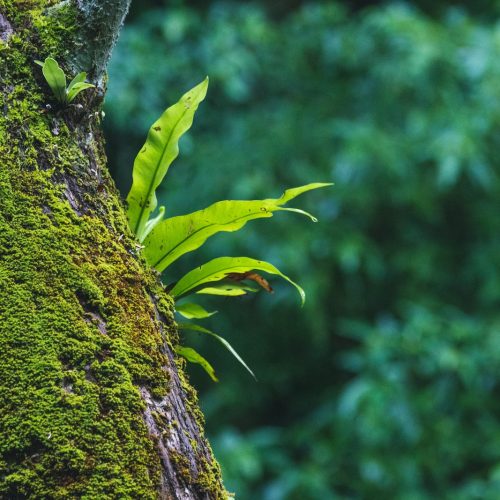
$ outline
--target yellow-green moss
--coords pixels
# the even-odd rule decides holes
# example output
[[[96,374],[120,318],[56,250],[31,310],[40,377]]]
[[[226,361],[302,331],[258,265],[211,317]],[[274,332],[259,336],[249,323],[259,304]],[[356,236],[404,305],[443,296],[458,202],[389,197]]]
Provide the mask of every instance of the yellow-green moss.
[[[166,362],[158,347],[161,343],[152,304],[144,299],[144,290],[157,290],[157,282],[128,254],[135,251],[131,241],[124,247],[119,235],[129,236],[118,198],[104,171],[93,177],[88,170],[89,154],[98,169],[105,164],[99,144],[81,144],[98,133],[92,120],[78,123],[79,132],[70,131],[72,116],[64,111],[48,112],[44,105],[52,99],[36,75],[37,68],[30,59],[38,56],[34,41],[41,40],[45,49],[56,50],[60,24],[36,20],[34,24],[18,17],[31,37],[16,34],[0,47],[3,92],[0,96],[0,105],[5,111],[0,120],[0,351],[0,498],[156,498],[160,464],[142,417],[143,403],[136,385],[145,384],[152,392],[165,394],[168,380],[162,366]],[[85,213],[77,214],[66,198],[68,178],[101,196]],[[53,48],[46,40],[55,40]]]
[[[57,2],[23,1],[32,10],[16,9],[15,2],[0,1],[0,10],[9,16],[16,33],[0,45],[0,107],[3,111],[0,121],[0,352],[0,498],[156,499],[162,465],[143,418],[144,404],[137,387],[143,386],[158,400],[166,394],[169,380],[164,366],[169,363],[160,349],[165,340],[170,347],[179,341],[174,327],[166,332],[166,338],[161,338],[156,311],[173,326],[173,305],[155,276],[137,257],[138,248],[131,237],[119,198],[104,168],[105,162],[97,121],[98,100],[89,94],[80,101],[84,110],[57,108],[34,60],[50,55],[64,60],[76,16],[69,3],[49,20],[40,11]],[[207,498],[224,498],[218,463],[206,460],[193,444],[201,472],[193,479],[181,455],[172,456],[180,474]],[[198,406],[196,394],[180,369],[180,378],[188,409],[202,429],[204,420]]]

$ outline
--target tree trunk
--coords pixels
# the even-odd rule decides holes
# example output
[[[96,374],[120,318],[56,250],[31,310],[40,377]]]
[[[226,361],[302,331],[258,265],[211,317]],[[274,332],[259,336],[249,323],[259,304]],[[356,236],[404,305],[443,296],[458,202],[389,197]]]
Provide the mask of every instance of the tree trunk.
[[[162,287],[155,272],[147,268],[129,231],[120,197],[106,169],[100,121],[105,66],[130,0],[69,0],[62,2],[35,0],[0,0],[0,463],[0,498],[66,499],[71,498],[100,499],[211,499],[226,498],[218,466],[203,435],[203,420],[194,391],[186,381],[182,362],[172,353],[178,337],[172,314],[172,301]],[[53,56],[70,76],[84,69],[99,87],[80,93],[76,102],[64,108],[56,104],[35,60]]]

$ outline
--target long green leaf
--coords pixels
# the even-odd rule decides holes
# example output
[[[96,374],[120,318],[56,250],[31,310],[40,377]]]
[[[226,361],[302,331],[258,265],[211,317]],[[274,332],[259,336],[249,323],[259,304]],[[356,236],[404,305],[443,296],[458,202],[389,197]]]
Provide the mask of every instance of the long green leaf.
[[[286,190],[280,198],[272,199],[246,201],[228,200],[218,202],[202,210],[187,215],[174,217],[165,220],[156,225],[144,242],[144,254],[149,264],[161,272],[177,259],[186,253],[197,249],[210,237],[221,231],[230,232],[238,230],[244,226],[247,222],[254,219],[272,217],[274,211],[285,210],[297,212],[307,216],[316,221],[313,216],[301,210],[282,207],[286,203],[301,194],[311,190],[332,185],[330,183],[313,183]]]
[[[198,353],[192,348],[184,346],[178,346],[175,348],[175,352],[185,358],[187,361],[201,365],[206,372],[214,382],[219,382],[215,374],[215,371],[209,362]]]
[[[281,272],[274,266],[267,262],[245,257],[221,257],[212,260],[188,273],[177,282],[170,292],[172,296],[177,299],[194,291],[202,285],[217,282],[226,278],[228,274],[235,273],[243,273],[254,270],[258,270],[277,275],[283,278],[293,285],[297,290],[301,298],[302,306],[305,301],[305,293],[301,287]]]
[[[59,102],[64,103],[66,102],[66,79],[65,75],[63,71],[58,64],[53,58],[47,57],[42,67],[42,71],[45,78],[48,84],[52,90],[55,96]]]
[[[179,150],[178,143],[181,136],[191,127],[196,110],[206,94],[208,85],[208,77],[204,81],[182,96],[178,103],[168,108],[152,126],[149,131],[146,142],[135,159],[133,170],[133,181],[131,189],[127,197],[128,207],[128,218],[131,229],[139,240],[143,237],[143,233],[150,214],[155,210],[157,203],[155,192],[168,170],[173,160],[178,156]]]
[[[183,304],[176,304],[175,307],[177,313],[188,319],[203,319],[211,316],[217,313],[217,311],[210,312],[206,310],[198,304],[192,303],[185,303]]]
[[[217,283],[213,283],[209,286],[198,289],[195,293],[200,294],[214,295],[223,296],[239,296],[244,295],[248,292],[258,292],[260,289],[242,283],[223,280],[223,281]]]
[[[257,379],[254,373],[239,355],[230,344],[227,340],[207,329],[198,325],[191,323],[179,323],[178,325],[180,329],[185,330],[189,330],[209,335],[213,337],[221,343],[238,361],[252,376],[256,381]]]

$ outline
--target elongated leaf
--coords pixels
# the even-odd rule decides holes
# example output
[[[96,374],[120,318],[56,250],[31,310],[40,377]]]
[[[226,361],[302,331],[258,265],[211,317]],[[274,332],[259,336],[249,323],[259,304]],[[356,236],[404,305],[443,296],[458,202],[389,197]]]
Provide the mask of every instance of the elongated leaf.
[[[49,85],[58,101],[62,103],[66,103],[66,79],[65,75],[63,71],[59,66],[57,62],[53,58],[47,57],[42,67],[42,71],[45,78],[48,84]]]
[[[289,209],[281,206],[304,192],[332,185],[329,183],[312,183],[302,186],[286,190],[280,198],[248,201],[228,200],[218,202],[202,210],[186,215],[169,218],[159,223],[144,241],[144,254],[149,264],[161,272],[181,256],[200,247],[210,237],[221,231],[230,232],[240,230],[249,220],[272,217],[273,212],[281,210],[293,211],[307,216],[316,221],[313,216],[299,209]]]
[[[272,274],[278,275],[286,280],[296,288],[301,298],[302,306],[305,301],[305,293],[301,287],[281,272],[274,266],[267,262],[245,257],[221,257],[212,260],[188,273],[177,282],[170,292],[173,297],[177,299],[190,293],[206,283],[212,286],[212,283],[225,279],[228,274],[235,273],[244,273],[248,271],[257,270],[263,271]]]
[[[89,88],[93,88],[96,87],[92,84],[85,82],[76,82],[71,89],[67,93],[67,100],[69,103],[73,101],[78,94],[82,91]]]
[[[79,72],[73,79],[69,84],[66,89],[66,92],[69,93],[75,84],[85,82],[87,76],[87,72]]]
[[[178,325],[180,329],[185,330],[189,330],[209,335],[213,337],[221,343],[238,361],[252,376],[256,381],[257,379],[254,373],[239,355],[230,344],[227,340],[207,329],[198,325],[191,323],[179,323]]]
[[[258,288],[252,287],[245,284],[231,281],[227,281],[223,280],[223,281],[216,283],[211,284],[208,288],[203,286],[194,293],[203,294],[225,296],[239,296],[244,295],[248,292],[257,292],[260,290]]]
[[[178,313],[184,317],[188,319],[203,319],[211,316],[217,313],[217,311],[211,311],[213,312],[206,311],[203,307],[198,304],[192,303],[186,303],[182,304],[176,304],[175,308]]]
[[[150,214],[155,210],[157,203],[155,191],[165,176],[172,161],[178,156],[179,150],[178,143],[181,136],[191,127],[196,110],[206,94],[208,85],[208,77],[204,81],[182,96],[178,103],[168,108],[152,126],[149,131],[146,142],[135,159],[133,170],[133,181],[131,189],[127,197],[128,207],[127,215],[131,229],[139,240],[143,237],[143,232]]]
[[[214,382],[219,382],[215,374],[215,371],[209,362],[198,353],[192,348],[184,346],[177,346],[175,349],[176,353],[182,356],[188,361],[192,363],[200,364],[206,372]]]
[[[144,238],[148,235],[155,226],[163,219],[165,211],[165,207],[161,206],[159,209],[158,215],[154,218],[147,221],[145,228],[143,232],[142,237],[139,241],[142,243]]]

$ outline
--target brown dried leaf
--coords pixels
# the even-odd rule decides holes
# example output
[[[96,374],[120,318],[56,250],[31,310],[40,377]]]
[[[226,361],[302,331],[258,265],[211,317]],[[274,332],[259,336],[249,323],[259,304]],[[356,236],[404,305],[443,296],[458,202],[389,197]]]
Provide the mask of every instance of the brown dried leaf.
[[[265,290],[270,293],[273,293],[273,290],[268,281],[262,276],[252,271],[250,271],[243,273],[231,273],[227,275],[227,278],[237,281],[250,280],[255,282]]]

